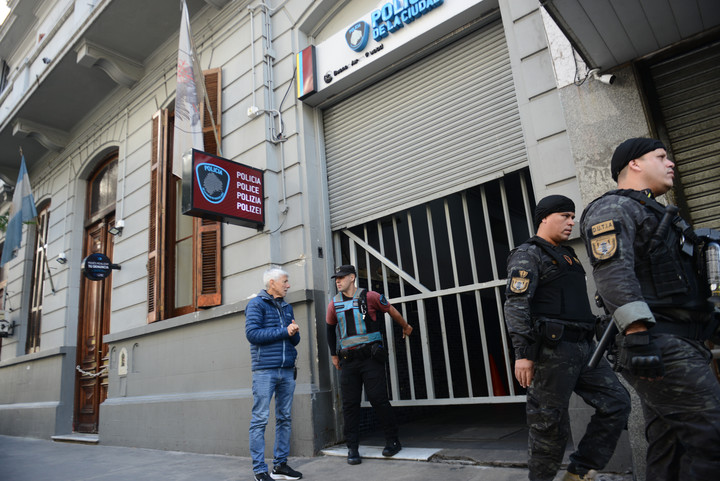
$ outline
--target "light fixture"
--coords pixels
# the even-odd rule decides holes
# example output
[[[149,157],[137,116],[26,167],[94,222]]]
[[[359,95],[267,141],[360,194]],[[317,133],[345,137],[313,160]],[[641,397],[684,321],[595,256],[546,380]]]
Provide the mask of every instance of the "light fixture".
[[[596,68],[589,71],[588,73],[593,79],[601,82],[608,85],[612,85],[616,80],[616,76],[612,74],[599,75],[600,68]]]
[[[117,220],[113,226],[108,231],[111,235],[116,236],[121,236],[122,232],[124,228],[124,221],[122,220]]]
[[[58,253],[57,262],[61,264],[65,264],[67,263],[67,259],[65,253],[63,252],[62,251],[59,255]]]
[[[7,337],[12,336],[14,332],[14,328],[17,324],[16,325],[15,321],[10,322],[5,319],[5,313],[0,311],[0,337]]]

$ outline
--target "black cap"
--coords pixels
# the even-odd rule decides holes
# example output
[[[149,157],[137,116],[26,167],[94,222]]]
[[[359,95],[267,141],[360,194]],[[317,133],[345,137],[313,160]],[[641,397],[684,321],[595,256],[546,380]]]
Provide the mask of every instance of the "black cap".
[[[335,273],[331,278],[342,277],[351,274],[357,275],[355,267],[352,265],[343,265],[336,268]]]
[[[631,138],[621,143],[616,149],[611,160],[611,174],[614,181],[617,181],[619,173],[633,160],[641,157],[645,154],[660,148],[665,149],[664,143],[656,139],[646,138]]]
[[[534,226],[536,230],[544,218],[551,214],[559,212],[575,212],[575,204],[571,199],[562,195],[552,195],[545,197],[539,201],[535,209],[534,218]]]

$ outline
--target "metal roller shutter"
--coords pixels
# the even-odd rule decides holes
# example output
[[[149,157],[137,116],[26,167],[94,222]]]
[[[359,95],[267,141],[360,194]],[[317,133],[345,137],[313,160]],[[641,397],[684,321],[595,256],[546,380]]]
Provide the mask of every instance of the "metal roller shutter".
[[[681,196],[685,202],[694,227],[720,228],[720,41],[657,64],[650,68],[680,181]]]
[[[354,225],[476,185],[527,165],[526,154],[503,27],[499,21],[446,47],[324,111],[324,127],[331,222],[333,230]]]

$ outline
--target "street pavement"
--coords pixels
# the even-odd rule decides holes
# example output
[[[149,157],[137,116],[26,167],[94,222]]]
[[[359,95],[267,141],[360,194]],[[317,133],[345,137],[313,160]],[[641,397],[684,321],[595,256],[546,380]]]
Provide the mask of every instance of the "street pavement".
[[[47,440],[5,436],[0,436],[0,481],[236,481],[253,480],[251,459],[244,457],[198,454],[112,446],[54,442]],[[360,466],[348,466],[344,457],[332,456],[292,457],[288,464],[303,473],[303,479],[342,481],[417,481],[432,480],[455,481],[520,481],[528,479],[526,468],[516,467],[470,465],[460,459],[449,462],[412,461],[391,459],[364,459]],[[601,479],[608,481],[625,481],[633,478],[625,476],[609,476]]]

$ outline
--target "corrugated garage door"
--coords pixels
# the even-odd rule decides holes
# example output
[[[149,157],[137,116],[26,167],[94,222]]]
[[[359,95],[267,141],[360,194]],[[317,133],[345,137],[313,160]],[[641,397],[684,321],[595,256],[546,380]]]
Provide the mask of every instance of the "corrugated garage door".
[[[526,165],[526,155],[508,54],[502,26],[498,21],[448,46],[324,111],[324,124],[331,222],[333,230],[354,225],[480,184]]]
[[[720,41],[654,65],[650,69],[654,83],[680,181],[680,193],[686,204],[694,227],[720,228]]]

